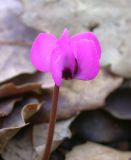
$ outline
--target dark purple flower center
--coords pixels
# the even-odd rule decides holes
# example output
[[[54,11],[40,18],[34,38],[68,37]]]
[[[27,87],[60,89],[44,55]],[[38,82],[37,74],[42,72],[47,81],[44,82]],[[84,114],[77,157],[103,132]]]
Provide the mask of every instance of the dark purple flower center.
[[[62,77],[65,79],[72,79],[72,73],[70,69],[69,68],[65,68],[62,73]]]
[[[65,68],[62,73],[62,78],[67,79],[65,80],[72,79],[78,72],[78,64],[76,59],[75,61],[75,65],[74,72],[73,74],[70,68]]]

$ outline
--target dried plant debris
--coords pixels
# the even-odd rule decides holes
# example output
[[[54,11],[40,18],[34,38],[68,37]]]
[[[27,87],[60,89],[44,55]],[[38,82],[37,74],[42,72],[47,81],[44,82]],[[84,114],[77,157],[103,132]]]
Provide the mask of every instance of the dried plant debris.
[[[131,153],[129,152],[125,152],[119,151],[103,146],[99,144],[96,144],[91,142],[87,142],[87,143],[76,147],[69,153],[66,155],[66,159],[64,160],[86,160],[84,159],[93,160],[130,160],[131,158]]]
[[[107,2],[99,1],[88,1],[77,0],[67,1],[63,0],[61,1],[57,0],[53,1],[49,0],[44,1],[38,0],[34,1],[28,0],[5,0],[5,2],[0,1],[0,53],[1,57],[0,64],[0,127],[0,151],[1,155],[4,160],[41,160],[44,151],[47,135],[48,123],[51,106],[52,93],[54,84],[50,75],[36,72],[30,63],[29,58],[29,52],[32,42],[40,30],[54,32],[57,36],[62,31],[64,26],[67,26],[72,33],[89,30],[95,32],[100,38],[102,45],[103,54],[102,55],[101,64],[117,75],[121,75],[128,78],[131,77],[130,47],[129,37],[131,37],[130,30],[130,1],[124,2],[121,0]],[[128,84],[126,87],[120,87],[123,81],[123,78],[112,74],[102,68],[97,78],[91,81],[86,82],[73,80],[71,81],[64,81],[60,90],[60,94],[58,108],[57,120],[64,120],[56,123],[55,132],[50,160],[60,159],[58,160],[81,160],[85,159],[92,160],[131,160],[131,152],[123,152],[109,148],[112,147],[121,150],[127,151],[131,150],[131,113],[130,115],[131,101],[130,99],[131,91]],[[50,10],[52,7],[52,14],[44,14]],[[86,141],[98,142],[99,144]],[[64,10],[61,6],[65,6]],[[53,15],[53,21],[51,15]]]
[[[28,93],[32,91],[34,91],[40,89],[41,89],[41,85],[36,83],[29,83],[21,85],[16,85],[13,83],[7,83],[5,84],[0,86],[0,99],[5,98],[11,97],[13,96],[24,95],[22,94]]]
[[[43,124],[31,126],[29,128],[29,126],[24,129],[23,129],[11,140],[5,148],[2,153],[2,157],[6,160],[10,159],[9,158],[9,157],[15,160],[32,160],[30,159],[37,160],[41,160],[41,159],[45,145],[46,139],[47,141],[47,136],[48,124],[45,123]],[[69,126],[73,119],[73,118],[65,121],[57,122],[56,124],[55,133],[54,137],[52,150],[54,150],[60,143],[65,137],[70,137],[70,135]],[[10,155],[11,153],[11,157]]]
[[[14,109],[10,115],[2,119],[0,119],[2,122],[1,128],[0,131],[0,152],[2,152],[2,151],[10,139],[21,129],[27,125],[29,124],[27,123],[31,116],[33,116],[40,108],[40,107],[37,102],[33,103],[34,102],[29,103],[29,99],[28,101],[24,101],[20,103],[17,103],[15,107],[14,108]]]
[[[29,52],[31,45],[31,44],[38,32],[26,26],[22,23],[21,22],[18,16],[23,10],[22,6],[19,2],[15,0],[11,0],[11,2],[6,0],[7,2],[0,1],[0,13],[1,11],[0,18],[0,53],[1,57],[0,70],[1,75],[0,78],[0,83],[13,77],[24,73],[33,73],[36,71],[35,70],[32,66],[29,61]]]
[[[80,81],[75,81],[77,80],[71,81],[65,81],[63,84],[63,85],[60,90],[60,94],[58,106],[58,110],[57,119],[63,119],[71,117],[78,114],[80,111],[93,109],[103,107],[104,103],[105,105],[105,100],[107,96],[108,95],[114,90],[120,86],[123,80],[121,77],[119,77],[112,75],[109,73],[103,70],[101,70],[101,71],[96,79],[91,81],[84,81],[86,82]],[[44,104],[42,107],[38,117],[42,119],[43,116],[46,121],[48,121],[49,117],[50,110],[51,104],[51,94],[49,93],[44,96],[45,103]]]
[[[100,110],[87,111],[80,114],[74,121],[71,125],[70,128],[72,132],[73,135],[77,135],[81,137],[85,140],[89,140],[97,142],[106,144],[116,142],[126,141],[130,141],[131,137],[131,121],[125,120],[125,121],[117,119],[112,116],[107,112],[99,109]]]
[[[3,117],[8,116],[12,111],[15,105],[15,103],[21,100],[21,98],[19,98],[15,97],[17,98],[12,98],[1,100],[0,101],[0,118]]]
[[[1,85],[0,86],[0,99],[5,98],[17,96],[27,94],[25,93],[36,92],[42,90],[46,90],[51,89],[51,91],[54,85],[54,83],[51,77],[51,75],[47,74],[45,74],[37,72],[37,73],[30,75],[21,75],[14,78]]]
[[[44,123],[46,124],[35,125],[33,128],[33,146],[35,151],[34,153],[34,157],[33,155],[34,160],[41,160],[41,159],[43,155],[45,145],[47,138],[48,124]],[[65,137],[70,137],[71,134],[69,130],[69,126],[71,122],[72,122],[74,118],[72,118],[67,120],[61,121],[56,123],[55,131],[53,141],[52,151],[53,150],[62,142]]]
[[[54,85],[54,80],[53,82],[51,74],[47,73],[39,72],[38,71],[32,74],[23,74],[11,79],[5,83],[7,83],[11,82],[14,83],[16,85],[20,85],[33,83],[34,85],[34,83],[39,84],[41,84],[41,86],[44,90],[46,88],[48,89],[53,87]]]
[[[86,142],[85,140],[78,136],[73,136],[70,138],[65,138],[59,146],[51,153],[50,160],[59,159],[60,160],[64,160],[65,159],[65,155],[70,151],[74,148],[72,147],[76,147],[78,145],[82,144]]]
[[[31,137],[32,131],[31,127],[29,127],[27,128],[23,129],[17,134],[18,135],[14,137],[8,144],[5,148],[2,153],[2,158],[4,158],[4,160],[10,160],[8,159],[15,160],[32,160],[33,150],[32,141]]]
[[[106,110],[111,114],[116,117],[120,119],[131,120],[131,89],[129,88],[121,88],[123,89],[119,89],[115,91],[108,96],[106,100],[105,110]]]

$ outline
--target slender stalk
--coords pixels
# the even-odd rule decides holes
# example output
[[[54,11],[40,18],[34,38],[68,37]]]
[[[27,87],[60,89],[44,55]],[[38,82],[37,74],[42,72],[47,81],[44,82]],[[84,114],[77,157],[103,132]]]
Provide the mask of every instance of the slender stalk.
[[[55,124],[56,121],[57,107],[59,92],[59,87],[55,85],[54,88],[52,101],[52,105],[51,110],[49,123],[48,134],[45,150],[43,158],[43,160],[49,160],[50,155],[51,151],[51,148],[53,139]]]

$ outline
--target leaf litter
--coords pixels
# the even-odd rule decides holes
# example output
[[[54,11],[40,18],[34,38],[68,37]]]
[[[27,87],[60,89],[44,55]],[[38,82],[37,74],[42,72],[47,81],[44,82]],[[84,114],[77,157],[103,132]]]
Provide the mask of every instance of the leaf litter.
[[[54,85],[50,75],[46,75],[35,71],[29,61],[29,52],[32,42],[39,31],[26,26],[20,19],[19,16],[25,10],[21,4],[20,1],[12,0],[12,5],[10,5],[10,0],[5,0],[7,1],[6,5],[0,5],[0,12],[1,10],[0,21],[1,26],[0,31],[0,52],[1,56],[0,65],[0,115],[0,152],[3,159],[6,160],[10,159],[15,160],[31,160],[32,158],[35,160],[41,160],[42,155],[43,155],[47,132],[51,102],[53,85]],[[97,160],[116,159],[116,155],[118,160],[130,159],[131,155],[130,150],[131,150],[130,121],[130,89],[128,84],[126,89],[121,88],[123,81],[123,77],[118,76],[111,73],[102,68],[98,76],[95,80],[86,82],[78,81],[64,81],[60,93],[56,127],[52,151],[51,160],[55,160],[55,158],[80,160],[85,159]],[[118,73],[116,69],[111,69],[114,73]],[[123,72],[119,74],[125,76]],[[82,119],[78,117],[82,114],[82,118]]]

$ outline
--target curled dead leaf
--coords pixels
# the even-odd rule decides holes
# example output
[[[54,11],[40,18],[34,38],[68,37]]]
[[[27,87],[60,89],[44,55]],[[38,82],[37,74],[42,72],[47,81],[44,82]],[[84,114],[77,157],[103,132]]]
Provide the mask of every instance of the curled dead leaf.
[[[26,74],[20,75],[16,77],[9,80],[8,82],[11,82],[17,85],[30,84],[41,84],[41,87],[44,89],[52,88],[54,85],[54,81],[52,79],[51,74],[46,73],[46,74],[41,72],[37,72],[33,74]]]
[[[0,118],[3,117],[4,117],[8,115],[11,113],[14,107],[16,102],[20,101],[21,98],[12,98],[8,99],[0,100]]]
[[[12,83],[8,83],[3,85],[0,87],[0,99],[14,96],[22,95],[22,94],[37,90],[41,88],[41,85],[40,84],[32,83],[20,85],[16,85]]]
[[[70,152],[66,155],[66,160],[86,160],[84,159],[93,160],[115,160],[113,159],[118,160],[130,160],[131,156],[131,153],[129,152],[125,152],[117,151],[117,150],[106,147],[99,144],[96,144],[91,142],[87,142],[87,143],[76,147]]]
[[[21,129],[27,125],[29,124],[25,122],[30,119],[31,115],[32,116],[39,110],[40,106],[36,99],[32,100],[31,99],[25,102],[24,100],[22,103],[18,103],[14,108],[14,109],[10,115],[2,119],[2,123],[3,121],[0,131],[0,152],[1,154],[4,148],[12,137]],[[35,105],[34,103],[35,100]],[[30,104],[29,102],[30,100]]]

